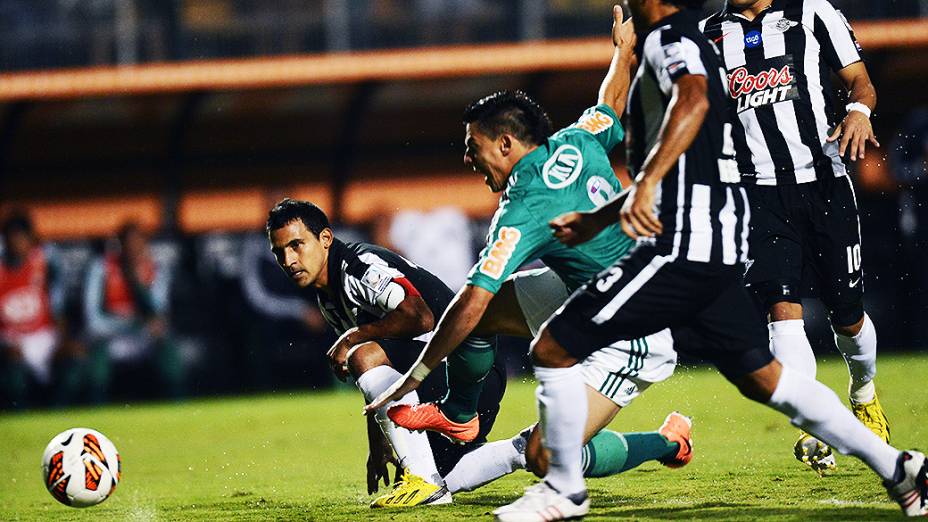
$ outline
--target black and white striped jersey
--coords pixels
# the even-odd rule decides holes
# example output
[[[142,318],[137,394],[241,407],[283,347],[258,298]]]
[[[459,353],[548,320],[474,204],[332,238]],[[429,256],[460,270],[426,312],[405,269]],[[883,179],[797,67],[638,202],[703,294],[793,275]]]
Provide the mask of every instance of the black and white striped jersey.
[[[761,185],[777,185],[805,183],[827,176],[844,177],[846,171],[838,152],[838,142],[827,143],[826,138],[838,121],[830,79],[831,71],[837,71],[860,60],[860,48],[846,19],[826,0],[774,0],[769,8],[750,21],[728,7],[701,22],[700,26],[708,38],[718,45],[727,71],[730,101],[737,110],[734,135],[737,160],[744,182]]]
[[[678,259],[697,262],[733,265],[746,261],[750,211],[746,195],[741,185],[731,140],[731,112],[726,98],[725,77],[717,50],[699,31],[697,12],[682,10],[656,23],[644,40],[640,65],[631,85],[628,104],[629,124],[629,166],[634,177],[638,175],[647,156],[655,146],[672,96],[673,84],[685,75],[698,75],[707,77],[709,107],[705,120],[692,144],[679,158],[677,164],[663,179],[659,189],[657,207],[664,232],[654,240],[659,252],[670,261]]]
[[[327,267],[331,295],[321,291],[316,294],[321,312],[331,327],[340,335],[351,328],[378,321],[395,309],[409,295],[420,295],[437,319],[441,317],[454,295],[452,291],[434,275],[390,250],[366,243],[344,243],[335,239],[330,249]],[[431,336],[430,332],[415,338],[427,342]]]

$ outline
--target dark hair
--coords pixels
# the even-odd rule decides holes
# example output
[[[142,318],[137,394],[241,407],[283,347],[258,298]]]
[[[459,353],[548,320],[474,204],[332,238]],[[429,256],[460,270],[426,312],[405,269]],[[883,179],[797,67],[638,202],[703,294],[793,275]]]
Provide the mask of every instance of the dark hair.
[[[299,220],[314,234],[318,236],[324,228],[332,228],[325,213],[317,206],[310,202],[285,198],[276,204],[269,212],[266,227],[266,233],[282,228],[292,221]]]
[[[665,3],[675,5],[681,8],[696,9],[702,9],[704,4],[706,0],[661,0]]]
[[[17,209],[10,212],[2,224],[2,233],[4,238],[8,238],[11,233],[16,232],[23,232],[31,237],[35,236],[34,226],[32,221],[27,212],[21,209]]]
[[[465,124],[472,123],[478,123],[481,131],[487,134],[491,139],[495,139],[504,132],[516,137],[519,141],[536,145],[542,144],[552,134],[552,122],[542,107],[525,93],[518,91],[500,91],[480,99],[470,104],[464,111],[463,120]]]

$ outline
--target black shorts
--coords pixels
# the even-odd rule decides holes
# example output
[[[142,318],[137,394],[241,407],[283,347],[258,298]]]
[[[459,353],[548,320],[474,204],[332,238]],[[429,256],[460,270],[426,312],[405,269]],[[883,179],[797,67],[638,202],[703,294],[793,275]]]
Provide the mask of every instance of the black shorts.
[[[669,262],[667,257],[657,255],[653,247],[639,246],[631,254],[601,273],[574,293],[568,301],[548,322],[547,328],[553,336],[571,355],[582,360],[601,347],[619,340],[629,340],[644,337],[669,327],[673,330],[675,348],[678,352],[710,361],[728,378],[733,379],[752,372],[771,362],[767,329],[743,286],[741,265],[722,266],[678,260]]]
[[[506,387],[506,374],[504,362],[497,351],[497,358],[491,370],[485,379],[478,403],[478,411],[480,426],[479,434],[475,440],[463,445],[452,443],[446,438],[434,432],[427,432],[438,471],[443,476],[450,472],[457,463],[464,455],[485,443],[497,417]],[[416,360],[426,343],[412,340],[379,340],[380,344],[396,370],[404,374]],[[447,392],[445,365],[443,363],[430,373],[417,390],[420,402],[437,402],[444,398]]]
[[[833,322],[841,326],[855,323],[863,314],[862,302],[863,292],[860,227],[855,195],[848,175],[838,178],[828,176],[817,181],[795,185],[746,187],[751,204],[750,263],[744,280],[765,311],[776,302],[801,303],[801,297],[819,297],[832,315]]]

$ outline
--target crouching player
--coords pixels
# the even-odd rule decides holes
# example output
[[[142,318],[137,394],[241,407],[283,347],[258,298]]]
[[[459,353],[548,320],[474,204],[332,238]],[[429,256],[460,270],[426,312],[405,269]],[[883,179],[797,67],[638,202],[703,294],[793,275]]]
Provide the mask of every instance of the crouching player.
[[[388,250],[366,243],[344,243],[335,238],[327,217],[321,209],[309,202],[284,199],[269,212],[267,231],[272,250],[280,266],[298,287],[307,290],[306,298],[315,297],[327,322],[340,336],[327,353],[333,370],[342,380],[351,374],[367,403],[382,393],[412,365],[427,341],[436,321],[453,297],[453,292],[432,274]],[[494,422],[505,387],[505,375],[493,361],[495,339],[472,336],[464,340],[458,349],[462,357],[490,358],[491,370],[482,377],[483,393],[456,397],[471,402],[464,407],[479,411],[484,424],[471,445],[459,446],[435,434],[418,433],[397,427],[386,417],[386,406],[368,417],[368,430],[371,453],[368,464],[368,493],[376,492],[378,480],[386,477],[386,461],[391,459],[389,448],[384,451],[380,429],[398,459],[393,463],[404,472],[393,491],[374,500],[372,507],[398,507],[452,502],[442,478],[466,452],[484,441]],[[427,401],[440,400],[446,392],[444,372],[440,370],[418,390],[407,394],[391,404],[417,404],[421,398]],[[449,373],[457,370],[456,357],[448,360]]]

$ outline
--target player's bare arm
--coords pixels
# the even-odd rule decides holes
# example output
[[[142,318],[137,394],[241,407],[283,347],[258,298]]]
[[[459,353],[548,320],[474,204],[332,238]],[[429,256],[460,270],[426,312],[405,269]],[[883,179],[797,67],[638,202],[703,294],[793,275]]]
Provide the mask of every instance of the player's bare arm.
[[[631,18],[623,22],[623,12],[621,7],[617,5],[613,8],[614,21],[612,31],[613,42],[615,47],[609,69],[600,87],[597,103],[609,105],[619,117],[624,113],[630,82],[631,72],[635,64],[634,53],[636,38]]]
[[[626,234],[633,238],[656,235],[662,233],[662,226],[654,211],[656,188],[664,177],[677,162],[679,157],[689,148],[699,131],[709,107],[709,103],[706,95],[708,88],[706,77],[701,75],[685,74],[673,83],[672,97],[655,145],[642,165],[641,173],[631,189],[620,214],[621,225]]]
[[[468,336],[478,324],[494,295],[485,289],[472,285],[465,285],[457,294],[440,320],[432,338],[421,353],[419,358],[407,374],[364,408],[365,414],[375,411],[387,403],[403,396],[418,387],[422,380]]]
[[[352,347],[372,340],[384,338],[413,338],[424,333],[431,331],[435,323],[434,316],[421,296],[415,295],[407,295],[396,308],[379,320],[346,330],[332,346],[327,353],[332,369],[339,378],[343,379],[347,377],[347,359],[348,353]]]
[[[873,131],[869,113],[875,110],[877,98],[875,89],[863,62],[856,62],[840,70],[837,74],[849,92],[847,115],[826,141],[833,142],[840,138],[839,147],[839,152],[842,157],[849,150],[851,160],[863,159],[865,155],[865,149],[868,141],[875,147],[880,146]]]

